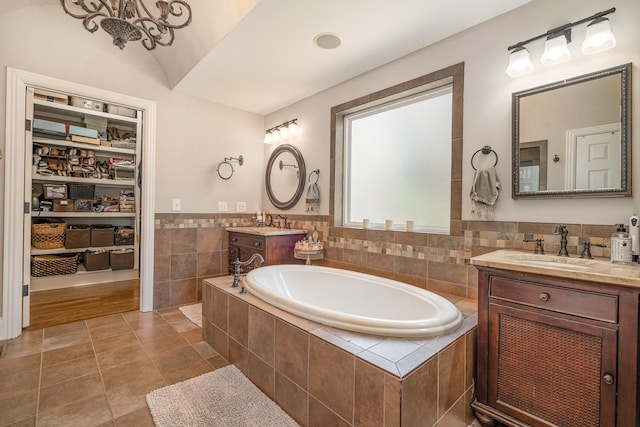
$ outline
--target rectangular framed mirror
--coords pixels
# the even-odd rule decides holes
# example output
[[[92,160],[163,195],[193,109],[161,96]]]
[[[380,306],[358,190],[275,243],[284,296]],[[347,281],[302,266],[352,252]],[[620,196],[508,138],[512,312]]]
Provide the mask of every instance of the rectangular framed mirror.
[[[512,97],[513,177],[512,198],[534,197],[539,198],[562,197],[622,197],[631,196],[631,63],[514,93]]]

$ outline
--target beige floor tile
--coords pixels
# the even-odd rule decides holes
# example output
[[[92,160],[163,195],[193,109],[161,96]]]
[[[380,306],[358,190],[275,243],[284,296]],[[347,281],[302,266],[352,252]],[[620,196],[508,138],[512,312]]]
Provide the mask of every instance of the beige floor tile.
[[[104,389],[99,372],[81,377],[73,379],[41,388],[40,393],[39,412],[50,410],[86,399],[102,395],[104,394]]]
[[[72,379],[95,373],[98,373],[98,364],[97,364],[95,355],[92,355],[53,365],[48,366],[42,369],[40,387],[45,387]]]
[[[96,353],[100,353],[106,351],[119,348],[126,347],[140,343],[137,337],[133,331],[129,331],[122,334],[116,335],[101,339],[93,339],[93,345]]]
[[[63,427],[72,426],[81,426],[86,427],[99,426],[112,421],[112,413],[105,396],[101,395],[91,397],[68,404],[56,407],[49,410],[41,411],[38,415],[38,425],[47,426],[59,426]]]
[[[38,391],[35,389],[24,393],[16,393],[4,399],[0,399],[0,425],[4,426],[13,424],[25,420],[35,419],[37,408]]]

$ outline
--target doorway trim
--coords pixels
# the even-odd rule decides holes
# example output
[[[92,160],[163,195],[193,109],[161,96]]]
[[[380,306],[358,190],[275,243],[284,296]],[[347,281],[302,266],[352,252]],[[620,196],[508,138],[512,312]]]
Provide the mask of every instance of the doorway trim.
[[[153,259],[154,237],[155,175],[156,102],[134,97],[13,68],[7,66],[6,105],[4,211],[3,265],[2,282],[2,305],[0,315],[0,340],[16,337],[21,334],[23,322],[22,317],[22,306],[24,223],[23,206],[24,202],[25,160],[25,97],[27,86],[40,87],[71,94],[86,95],[112,103],[131,106],[143,111],[142,182],[140,243],[140,311],[149,311],[153,310]]]

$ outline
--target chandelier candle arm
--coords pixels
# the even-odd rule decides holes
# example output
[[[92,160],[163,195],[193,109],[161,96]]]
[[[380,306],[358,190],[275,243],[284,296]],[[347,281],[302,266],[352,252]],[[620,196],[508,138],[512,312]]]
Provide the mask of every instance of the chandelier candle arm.
[[[184,0],[59,0],[66,14],[83,21],[83,25],[89,32],[94,33],[100,27],[113,37],[113,44],[123,49],[128,41],[142,40],[143,46],[148,50],[154,50],[157,45],[164,46],[171,46],[175,38],[174,30],[186,27],[191,23],[191,6]],[[147,1],[154,1],[155,9],[147,7]]]

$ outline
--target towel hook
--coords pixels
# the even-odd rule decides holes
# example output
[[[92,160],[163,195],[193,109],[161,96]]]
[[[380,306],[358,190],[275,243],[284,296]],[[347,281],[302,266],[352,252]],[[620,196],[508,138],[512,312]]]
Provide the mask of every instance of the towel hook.
[[[316,174],[316,180],[312,183],[315,184],[317,183],[319,179],[319,175],[320,171],[321,170],[317,169],[311,172],[309,176],[309,182],[311,182],[311,180],[314,174]]]
[[[493,150],[491,146],[486,145],[479,149],[472,155],[471,161],[471,165],[474,170],[477,170],[473,162],[476,155],[481,152],[481,153],[485,155],[490,155],[488,154],[493,153],[495,157],[495,162],[493,166],[495,167],[497,165],[498,161],[498,157],[497,153]]]

